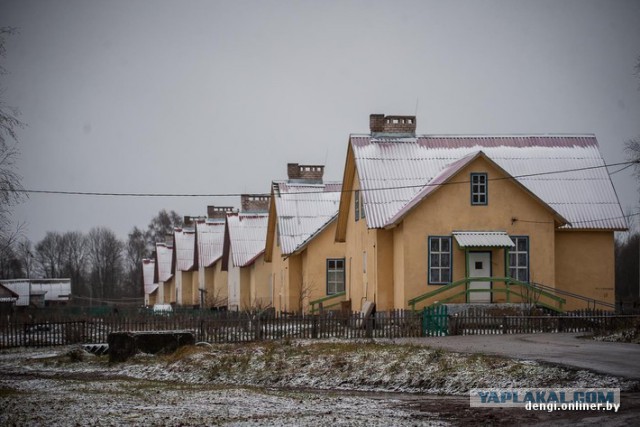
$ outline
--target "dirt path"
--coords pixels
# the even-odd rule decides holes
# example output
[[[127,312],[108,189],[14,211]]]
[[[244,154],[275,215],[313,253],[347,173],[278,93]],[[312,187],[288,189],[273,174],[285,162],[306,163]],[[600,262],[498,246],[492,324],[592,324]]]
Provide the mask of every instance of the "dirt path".
[[[557,334],[525,334],[503,335],[477,335],[396,339],[397,343],[409,343],[445,349],[451,351],[466,353],[479,353],[504,356],[512,358],[548,362],[615,376],[633,379],[640,379],[640,345],[635,344],[604,342],[578,338],[579,334],[567,333]]]

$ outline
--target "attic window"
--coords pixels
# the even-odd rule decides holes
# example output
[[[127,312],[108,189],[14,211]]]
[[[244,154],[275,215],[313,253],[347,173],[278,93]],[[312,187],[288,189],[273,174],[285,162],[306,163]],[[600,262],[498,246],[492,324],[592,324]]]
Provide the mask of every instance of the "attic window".
[[[488,190],[487,173],[471,173],[471,180],[470,178],[471,186],[471,205],[488,205]]]

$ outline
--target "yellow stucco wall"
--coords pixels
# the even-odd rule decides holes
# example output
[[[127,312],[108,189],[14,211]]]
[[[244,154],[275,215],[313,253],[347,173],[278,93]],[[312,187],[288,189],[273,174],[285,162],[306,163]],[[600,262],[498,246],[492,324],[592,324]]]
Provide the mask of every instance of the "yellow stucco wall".
[[[615,288],[614,232],[610,231],[557,231],[556,236],[556,257],[555,261],[556,271],[557,288],[582,295],[591,298],[615,304]],[[567,310],[587,308],[585,303],[571,298],[567,298]]]
[[[404,239],[404,226],[401,222],[397,227],[393,229],[393,243],[394,247],[393,252],[393,272],[394,294],[393,307],[400,306],[403,302],[408,300],[405,293],[405,287],[401,285],[405,283],[405,270]]]
[[[162,283],[163,289],[163,303],[167,304],[176,303],[176,298],[175,277],[173,276],[167,281]]]
[[[252,308],[262,309],[273,305],[273,301],[271,283],[270,285],[271,264],[264,262],[264,254],[261,254],[249,268],[250,270],[250,300]]]
[[[397,226],[389,230],[369,230],[366,226],[366,220],[355,221],[355,191],[352,192],[346,231],[347,287],[347,297],[351,299],[353,310],[361,310],[363,300],[375,300],[379,310],[408,308],[407,300],[442,287],[428,284],[428,236],[451,236],[453,231],[504,231],[513,236],[528,236],[530,247],[529,268],[531,280],[554,287],[556,281],[554,263],[555,243],[555,226],[553,213],[520,186],[505,177],[503,173],[483,158],[478,158],[462,170],[451,181],[461,183],[443,186],[411,210]],[[472,172],[488,173],[488,205],[472,206],[470,202],[470,188],[469,179]],[[452,238],[453,252],[453,281],[465,278],[465,253]],[[503,248],[493,249],[477,249],[491,252],[492,275],[505,276],[505,253]],[[506,294],[495,293],[493,302],[506,301]],[[357,171],[352,190],[360,189]],[[495,283],[495,288],[503,287],[503,284]],[[442,299],[448,295],[440,295],[437,299]],[[435,301],[424,301],[423,305]],[[518,297],[511,297],[514,303]],[[366,273],[364,266],[366,257]]]
[[[338,243],[334,241],[336,229],[336,221],[333,222],[311,240],[301,255],[302,257],[302,268],[303,312],[309,312],[309,301],[327,296],[327,259],[343,259],[345,256],[345,243]],[[345,298],[333,301],[332,299],[327,304],[333,304]],[[345,283],[346,281],[346,261],[345,263]]]
[[[388,310],[394,308],[395,295],[394,294],[394,269],[393,265],[394,259],[394,235],[393,230],[382,230],[376,230],[376,239],[373,250],[374,258],[374,267],[373,272],[375,276],[373,281],[374,285],[374,293],[373,298],[379,310]]]
[[[505,231],[512,236],[528,236],[530,248],[529,264],[530,280],[551,286],[555,284],[554,254],[555,250],[555,227],[553,214],[518,185],[511,180],[505,179],[505,175],[484,159],[478,158],[462,170],[450,182],[462,182],[443,186],[417,206],[404,218],[402,242],[404,253],[405,301],[396,301],[396,308],[406,308],[407,300],[439,288],[440,285],[427,285],[428,255],[428,236],[450,236],[453,231]],[[470,202],[470,173],[488,173],[488,205],[472,206]],[[452,238],[453,250],[453,281],[465,278],[465,253]],[[502,248],[489,250],[479,248],[474,250],[491,252],[492,276],[505,276],[504,252]],[[494,294],[493,302],[501,302],[505,300],[505,294]],[[441,299],[445,296],[441,295],[435,299]]]
[[[207,294],[207,301],[209,306],[220,307],[228,305],[228,271],[222,271],[222,259],[218,259],[210,268],[213,278],[213,287],[211,292]]]
[[[360,311],[365,300],[373,301],[375,295],[374,252],[374,247],[376,243],[377,234],[376,230],[368,230],[366,218],[355,219],[355,190],[360,190],[358,174],[356,170],[351,193],[351,201],[347,220],[345,250],[347,270],[346,297],[351,300],[351,310]]]
[[[176,274],[181,276],[181,283],[182,290],[181,294],[182,298],[179,303],[184,306],[189,306],[193,304],[194,293],[192,286],[192,281],[193,271],[178,271]]]
[[[251,291],[250,287],[251,281],[250,272],[251,266],[239,268],[239,293],[238,297],[240,310],[248,310],[252,308],[251,299]]]
[[[273,304],[276,312],[287,311],[288,303],[287,304],[288,292],[288,260],[283,259],[281,253],[281,249],[274,235],[273,242],[271,269],[271,281],[273,285]]]

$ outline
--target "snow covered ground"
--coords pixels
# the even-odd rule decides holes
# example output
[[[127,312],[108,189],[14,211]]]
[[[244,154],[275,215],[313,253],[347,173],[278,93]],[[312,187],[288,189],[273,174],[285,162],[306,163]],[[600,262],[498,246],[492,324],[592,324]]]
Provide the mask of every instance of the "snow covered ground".
[[[544,414],[512,410],[469,409],[467,393],[472,387],[619,387],[624,390],[638,390],[637,382],[532,362],[509,360],[493,356],[465,355],[409,345],[345,341],[300,341],[296,342],[186,347],[171,355],[158,356],[140,355],[123,364],[109,364],[106,356],[97,357],[72,347],[9,350],[0,353],[0,425],[314,425],[433,425],[464,424],[481,416],[489,416],[493,424],[533,423],[545,422]],[[632,411],[619,414],[614,420],[627,422],[640,414],[640,399],[636,393],[629,393]],[[574,413],[553,417],[555,424],[567,416],[569,424],[576,421]],[[583,414],[582,416],[604,416],[600,414]]]

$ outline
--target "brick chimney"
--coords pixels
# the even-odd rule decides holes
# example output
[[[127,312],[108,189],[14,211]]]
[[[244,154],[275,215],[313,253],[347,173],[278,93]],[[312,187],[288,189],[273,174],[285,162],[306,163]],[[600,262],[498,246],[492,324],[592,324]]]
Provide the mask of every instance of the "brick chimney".
[[[194,226],[194,222],[199,220],[201,219],[205,219],[205,217],[201,216],[184,216],[183,219],[183,227],[187,228],[191,228]]]
[[[221,207],[217,206],[207,206],[207,218],[210,219],[223,220],[226,218],[226,214],[234,211],[234,207],[224,206]]]
[[[246,213],[265,213],[269,211],[269,206],[270,196],[260,195],[247,194],[243,194],[241,197],[241,212]]]
[[[370,131],[372,136],[410,137],[414,137],[416,129],[416,116],[401,116],[397,115],[393,116],[385,116],[382,114],[370,114]]]
[[[324,165],[300,165],[297,163],[287,163],[287,169],[288,177],[290,182],[318,183],[322,183],[324,171]]]
[[[166,233],[165,236],[165,242],[164,242],[167,247],[171,247],[173,246],[174,234],[172,233]]]

